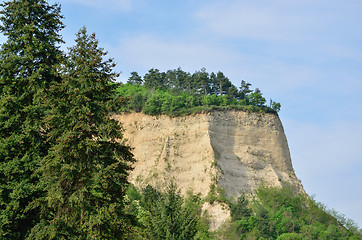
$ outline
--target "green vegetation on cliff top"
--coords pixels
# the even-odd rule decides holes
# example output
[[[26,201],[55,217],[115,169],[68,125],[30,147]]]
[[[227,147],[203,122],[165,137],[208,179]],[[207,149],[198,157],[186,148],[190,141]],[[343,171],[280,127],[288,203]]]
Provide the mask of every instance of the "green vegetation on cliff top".
[[[141,112],[151,115],[165,114],[173,116],[216,110],[240,110],[254,112],[267,112],[277,114],[281,107],[280,103],[270,100],[269,106],[266,105],[266,100],[259,89],[251,90],[251,84],[242,80],[239,90],[222,72],[208,74],[204,68],[191,74],[179,68],[178,69],[161,72],[157,69],[150,69],[146,75],[142,78],[137,72],[132,72],[131,76],[126,84],[122,84],[118,89],[118,94],[129,99],[127,105],[123,107],[123,111],[132,111]]]

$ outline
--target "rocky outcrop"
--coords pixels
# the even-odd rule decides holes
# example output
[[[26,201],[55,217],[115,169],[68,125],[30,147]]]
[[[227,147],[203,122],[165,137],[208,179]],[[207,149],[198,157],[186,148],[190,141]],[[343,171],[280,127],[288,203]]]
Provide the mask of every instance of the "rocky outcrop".
[[[199,114],[181,117],[157,116],[151,116],[138,113],[126,113],[112,116],[121,122],[125,130],[124,137],[133,148],[133,152],[137,161],[134,165],[134,170],[130,172],[129,180],[137,186],[142,188],[148,184],[160,189],[164,188],[173,179],[184,195],[189,189],[205,197],[209,192],[211,186],[219,187],[224,190],[227,196],[236,198],[243,192],[251,192],[261,184],[273,186],[280,186],[284,183],[288,183],[298,192],[304,193],[303,187],[294,173],[287,141],[281,121],[277,115],[262,113],[251,113],[239,111],[220,112],[215,112]],[[206,202],[203,206],[203,213],[208,213],[210,230],[216,230],[231,216],[227,206],[215,202],[211,204]]]
[[[205,113],[181,117],[157,116],[151,116],[138,113],[127,113],[120,115],[115,115],[114,118],[120,121],[125,129],[124,135],[130,145],[134,148],[133,152],[137,161],[134,165],[134,169],[130,174],[130,181],[140,187],[150,184],[161,189],[169,180],[174,180],[183,193],[190,189],[195,193],[201,193],[202,197],[208,193],[211,185],[215,184],[224,189],[227,196],[237,197],[242,192],[251,192],[261,183],[273,186],[280,186],[284,183],[288,183],[299,191],[304,192],[302,185],[294,173],[287,141],[282,124],[277,115],[262,113],[250,113],[239,111],[220,112],[216,111],[209,113]]]

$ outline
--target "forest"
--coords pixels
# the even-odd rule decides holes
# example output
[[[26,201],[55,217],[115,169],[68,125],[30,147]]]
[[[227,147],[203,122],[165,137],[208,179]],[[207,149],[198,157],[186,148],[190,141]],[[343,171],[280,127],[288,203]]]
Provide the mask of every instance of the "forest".
[[[146,73],[143,78],[136,72],[132,72],[126,84],[122,84],[117,90],[120,96],[128,98],[127,104],[122,109],[122,111],[130,111],[143,112],[150,115],[166,114],[174,116],[213,110],[231,110],[229,109],[257,112],[264,112],[275,113],[280,112],[281,104],[270,100],[268,107],[265,99],[259,88],[252,90],[250,84],[242,79],[239,89],[221,72],[213,73],[208,73],[205,68],[192,74],[184,71],[180,68],[163,72],[153,68]]]
[[[255,195],[243,194],[237,199],[228,199],[216,185],[212,185],[206,197],[190,192],[185,198],[172,182],[164,190],[148,186],[143,189],[136,189],[128,180],[134,158],[131,147],[126,144],[120,124],[109,116],[113,113],[127,110],[144,111],[150,114],[173,113],[187,107],[200,107],[211,106],[220,107],[239,106],[258,110],[277,111],[281,108],[277,103],[266,108],[260,89],[251,91],[248,83],[244,82],[239,91],[220,73],[208,75],[204,69],[191,75],[178,69],[163,74],[153,68],[143,79],[133,72],[128,84],[117,83],[119,74],[114,71],[115,63],[100,46],[95,34],[89,34],[84,26],[75,36],[75,44],[63,52],[60,47],[64,42],[60,33],[64,27],[60,4],[50,4],[45,0],[11,0],[0,3],[0,31],[6,39],[0,50],[0,239],[12,240],[25,239],[204,239],[361,239],[361,231],[354,222],[326,208],[307,196],[297,194],[287,187],[280,189],[261,187]],[[219,231],[213,232],[209,230],[207,213],[201,212],[201,206],[205,201],[222,203],[231,210],[231,220]],[[163,101],[174,101],[179,97],[186,99],[167,108]],[[189,80],[181,81],[183,75]]]

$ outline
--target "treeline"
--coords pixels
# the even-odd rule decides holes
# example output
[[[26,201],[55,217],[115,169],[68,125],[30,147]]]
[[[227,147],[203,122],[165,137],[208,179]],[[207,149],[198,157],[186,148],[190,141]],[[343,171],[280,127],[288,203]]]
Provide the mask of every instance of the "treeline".
[[[276,113],[280,111],[281,105],[271,100],[268,106],[262,93],[258,88],[251,90],[251,84],[243,80],[238,88],[221,72],[213,73],[208,73],[204,68],[192,74],[184,71],[180,68],[176,69],[165,72],[161,72],[157,69],[151,69],[142,77],[136,72],[132,72],[127,83],[122,85],[117,89],[120,96],[129,98],[127,105],[123,110],[141,112],[152,115],[162,114],[177,115],[210,110],[215,109],[237,109],[247,111],[252,111],[271,112]]]
[[[126,239],[228,239],[232,240],[239,239],[263,239],[294,240],[302,239],[313,240],[321,239],[346,240],[361,240],[361,231],[354,222],[333,211],[327,210],[325,206],[301,194],[296,194],[288,185],[281,188],[266,187],[262,186],[257,190],[254,196],[243,194],[236,200],[230,201],[222,195],[222,191],[216,191],[203,198],[190,192],[183,198],[175,186],[172,182],[163,192],[149,186],[139,191],[131,185],[126,194],[128,203],[127,209],[128,213],[136,216],[138,224]],[[218,230],[212,233],[209,228],[209,217],[207,212],[201,210],[204,202],[211,200],[211,203],[218,201],[231,210],[231,218]]]

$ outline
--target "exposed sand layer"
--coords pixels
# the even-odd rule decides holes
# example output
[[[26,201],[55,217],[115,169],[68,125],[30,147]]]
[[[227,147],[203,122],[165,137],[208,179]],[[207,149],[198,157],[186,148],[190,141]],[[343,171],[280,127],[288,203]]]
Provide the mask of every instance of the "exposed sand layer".
[[[224,189],[227,196],[238,197],[241,192],[251,192],[262,183],[272,186],[280,186],[285,181],[300,191],[304,192],[302,185],[294,173],[287,141],[282,124],[277,115],[262,113],[250,113],[239,111],[215,112],[182,117],[152,116],[137,113],[130,113],[113,116],[122,123],[125,130],[124,136],[128,140],[128,144],[134,148],[133,152],[137,161],[134,165],[134,169],[130,174],[130,181],[141,188],[148,184],[161,189],[172,179],[184,195],[189,188],[194,192],[206,196],[210,189],[210,185],[215,184]],[[206,208],[212,212],[211,205]],[[215,222],[215,228],[219,224]]]

